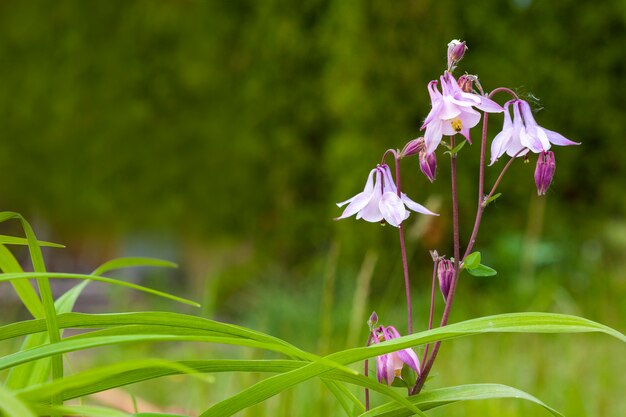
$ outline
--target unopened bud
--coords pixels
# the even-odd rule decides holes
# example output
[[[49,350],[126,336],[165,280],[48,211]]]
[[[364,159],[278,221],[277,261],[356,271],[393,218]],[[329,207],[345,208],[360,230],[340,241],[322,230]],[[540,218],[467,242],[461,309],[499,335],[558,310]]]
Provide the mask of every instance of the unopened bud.
[[[438,264],[438,278],[441,291],[445,302],[447,300],[448,295],[454,276],[454,265],[452,261],[448,259],[441,259]]]
[[[538,195],[545,195],[551,183],[555,170],[555,159],[553,151],[544,151],[539,154],[536,167],[535,174],[534,174]]]
[[[436,157],[434,152],[428,154],[424,151],[419,152],[419,161],[420,169],[424,175],[428,178],[430,182],[434,182],[436,175],[436,168],[437,164]]]
[[[467,74],[460,76],[458,79],[458,84],[462,91],[467,92],[465,93],[470,93],[472,92],[474,87],[473,85],[477,78],[476,76]]]
[[[371,330],[377,325],[378,321],[378,317],[376,312],[374,310],[367,322],[370,329]]]
[[[452,71],[456,65],[463,57],[467,47],[464,41],[462,42],[458,40],[452,40],[448,45],[447,57],[448,61],[448,70]]]
[[[425,147],[424,142],[424,137],[419,137],[408,142],[400,153],[399,158],[408,157],[417,154],[422,151]]]

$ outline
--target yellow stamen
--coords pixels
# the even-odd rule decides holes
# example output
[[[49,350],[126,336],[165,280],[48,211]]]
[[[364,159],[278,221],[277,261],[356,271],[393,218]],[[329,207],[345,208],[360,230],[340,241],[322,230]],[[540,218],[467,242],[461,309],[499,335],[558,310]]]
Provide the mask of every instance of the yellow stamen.
[[[462,129],[462,121],[458,118],[454,118],[456,119],[451,120],[451,125],[453,129],[457,132],[460,132]]]
[[[395,371],[395,375],[396,377],[400,377],[401,375],[401,369],[396,369]]]

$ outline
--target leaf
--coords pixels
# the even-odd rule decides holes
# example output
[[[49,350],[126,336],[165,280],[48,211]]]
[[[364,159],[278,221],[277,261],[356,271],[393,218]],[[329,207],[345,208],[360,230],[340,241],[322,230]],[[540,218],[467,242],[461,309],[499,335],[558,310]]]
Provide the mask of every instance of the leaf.
[[[30,278],[35,278],[40,279],[44,277],[55,279],[74,279],[91,280],[103,282],[111,284],[118,285],[148,293],[173,300],[178,302],[196,307],[201,307],[198,303],[187,299],[139,285],[111,278],[92,275],[63,273],[54,273],[48,272],[44,273],[30,272],[24,273],[0,274],[0,281],[9,281],[17,279]]]
[[[33,412],[23,401],[19,399],[7,389],[0,385],[0,415],[8,417],[37,417]]]
[[[57,413],[61,415],[68,416],[101,417],[133,417],[134,415],[114,409],[102,407],[90,406],[53,406],[37,405],[36,409],[39,415],[48,415],[52,413]]]
[[[19,237],[4,235],[0,235],[0,244],[9,245],[28,245],[28,239],[23,238]],[[65,248],[65,245],[50,242],[42,241],[38,240],[37,242],[39,246],[44,247]]]
[[[132,267],[160,267],[177,268],[177,264],[167,261],[154,258],[138,257],[125,257],[121,258],[117,258],[106,262],[97,268],[92,274],[98,276],[114,270]]]
[[[555,416],[562,416],[562,414],[547,405],[535,397],[522,391],[508,386],[497,384],[473,384],[442,388],[429,391],[424,391],[416,396],[408,397],[408,400],[419,407],[423,410],[427,410],[460,401],[478,400],[500,398],[517,398],[527,400],[543,407]],[[410,416],[411,412],[397,406],[397,403],[388,403],[372,409],[362,415],[362,417],[401,417]]]
[[[481,255],[480,252],[473,252],[466,257],[464,261],[464,268],[468,269],[469,270],[477,268],[480,264],[481,259]]]
[[[546,313],[513,313],[479,318],[405,336],[365,347],[349,349],[326,356],[325,358],[339,364],[345,365],[398,350],[436,341],[476,334],[498,332],[529,332],[554,333],[603,332],[626,342],[626,336],[615,330],[595,322],[574,316]],[[301,368],[263,380],[231,397],[212,406],[201,414],[200,417],[226,417],[267,399],[295,385],[326,372],[328,368],[320,362],[315,362]]]
[[[443,152],[449,154],[453,157],[455,157],[460,150],[464,147],[467,141],[468,140],[463,140],[460,144],[456,145],[455,148],[449,151]]]
[[[483,205],[481,206],[485,207],[491,203],[492,202],[499,198],[502,194],[503,193],[498,193],[492,196],[481,204]]]
[[[487,276],[492,276],[497,275],[497,271],[492,268],[482,264],[480,264],[477,268],[469,269],[468,270],[469,273],[474,276],[484,277]]]

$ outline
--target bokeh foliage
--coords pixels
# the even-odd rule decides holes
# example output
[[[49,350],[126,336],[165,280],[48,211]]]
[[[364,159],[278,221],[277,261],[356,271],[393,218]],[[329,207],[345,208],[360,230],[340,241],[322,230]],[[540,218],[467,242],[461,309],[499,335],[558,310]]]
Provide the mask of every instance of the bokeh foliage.
[[[621,135],[625,83],[626,5],[620,0],[598,2],[510,0],[485,0],[476,5],[446,0],[421,0],[393,2],[320,0],[205,1],[125,1],[4,2],[0,6],[0,168],[5,174],[0,184],[4,208],[37,215],[58,230],[104,235],[153,229],[208,240],[253,241],[259,255],[294,266],[324,253],[339,235],[346,259],[357,262],[368,247],[394,248],[396,236],[373,225],[330,220],[340,212],[333,204],[356,193],[386,147],[399,147],[418,134],[419,124],[430,108],[425,85],[443,71],[446,43],[453,38],[466,39],[470,48],[459,70],[478,74],[487,90],[503,84],[539,98],[538,122],[584,144],[579,148],[557,149],[557,176],[549,194],[543,227],[565,253],[583,252],[587,244],[611,248],[613,226],[624,228],[626,198],[622,192],[626,171]],[[530,220],[525,212],[534,191],[532,165],[519,163],[504,183],[505,194],[488,212],[485,227],[502,233],[481,234],[483,248],[493,243],[492,258],[512,247]],[[433,187],[420,176],[415,162],[403,168],[408,194],[421,202],[431,195],[447,201],[447,163],[440,155],[439,182]],[[475,204],[475,161],[461,162],[461,203],[469,229]],[[443,213],[422,248],[448,248],[449,213]],[[562,273],[581,268],[578,262],[562,262]],[[499,129],[501,117],[492,117],[491,137]],[[476,157],[477,146],[463,150]],[[595,261],[599,265],[607,256],[604,251]]]

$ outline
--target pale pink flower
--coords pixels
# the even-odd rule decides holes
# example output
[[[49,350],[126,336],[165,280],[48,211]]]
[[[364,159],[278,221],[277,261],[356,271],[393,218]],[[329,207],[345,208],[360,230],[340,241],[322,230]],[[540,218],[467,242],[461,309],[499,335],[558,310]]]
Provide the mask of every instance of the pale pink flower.
[[[420,365],[419,360],[414,350],[410,348],[406,348],[398,351],[378,356],[376,357],[377,371],[377,378],[380,383],[384,381],[390,386],[396,377],[401,378],[402,369],[405,363],[419,375],[420,373]],[[381,326],[373,332],[373,343],[378,343],[400,337],[398,331],[392,326],[385,327]]]
[[[389,224],[393,226],[398,227],[410,214],[409,210],[428,215],[437,215],[409,198],[406,194],[402,193],[398,197],[396,186],[394,182],[388,165],[383,164],[370,171],[366,184],[362,192],[347,200],[336,204],[340,207],[348,204],[341,215],[336,220],[346,218],[356,214],[357,219],[362,219],[369,222],[380,222],[384,220]]]

